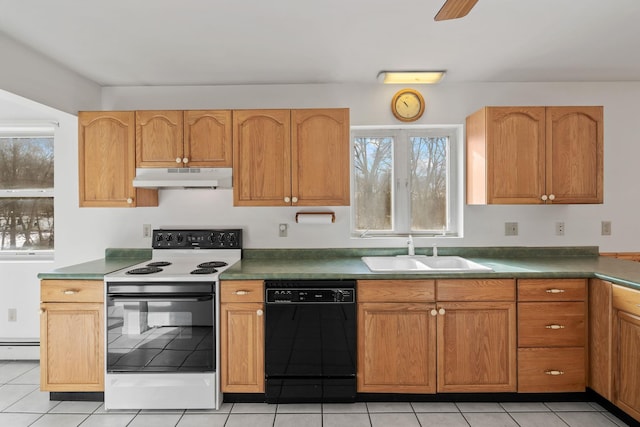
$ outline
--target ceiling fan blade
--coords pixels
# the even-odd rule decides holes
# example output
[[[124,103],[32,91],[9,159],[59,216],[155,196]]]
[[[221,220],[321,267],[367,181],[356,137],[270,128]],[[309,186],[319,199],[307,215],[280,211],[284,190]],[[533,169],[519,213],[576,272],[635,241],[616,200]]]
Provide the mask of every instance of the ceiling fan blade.
[[[478,0],[446,0],[444,4],[435,17],[434,20],[437,21],[447,20],[460,18],[466,16],[475,5]]]

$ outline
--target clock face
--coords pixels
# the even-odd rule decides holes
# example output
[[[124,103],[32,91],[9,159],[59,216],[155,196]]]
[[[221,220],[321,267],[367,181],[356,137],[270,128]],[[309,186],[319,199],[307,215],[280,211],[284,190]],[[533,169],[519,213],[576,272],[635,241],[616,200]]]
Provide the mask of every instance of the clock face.
[[[395,94],[392,101],[392,105],[391,105],[393,114],[401,121],[414,121],[421,117],[424,112],[425,106],[424,100],[420,93],[411,89],[403,89]]]

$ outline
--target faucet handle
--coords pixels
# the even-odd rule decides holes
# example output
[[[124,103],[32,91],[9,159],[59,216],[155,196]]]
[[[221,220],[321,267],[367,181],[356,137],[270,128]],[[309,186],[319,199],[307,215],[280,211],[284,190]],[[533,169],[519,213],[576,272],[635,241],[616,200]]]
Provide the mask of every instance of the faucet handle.
[[[437,244],[433,244],[432,254],[434,257],[438,256],[438,251]]]

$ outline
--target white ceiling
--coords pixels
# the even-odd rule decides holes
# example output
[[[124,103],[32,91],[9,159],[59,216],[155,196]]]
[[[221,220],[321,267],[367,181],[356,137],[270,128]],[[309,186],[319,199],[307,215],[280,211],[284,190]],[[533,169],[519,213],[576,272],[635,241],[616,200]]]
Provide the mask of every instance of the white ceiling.
[[[0,0],[0,31],[103,86],[255,84],[288,83],[374,83],[380,70],[447,69],[446,82],[485,81],[640,81],[640,0],[480,0],[468,16],[457,20],[436,22],[432,19],[445,0],[136,0],[83,1],[79,0]]]

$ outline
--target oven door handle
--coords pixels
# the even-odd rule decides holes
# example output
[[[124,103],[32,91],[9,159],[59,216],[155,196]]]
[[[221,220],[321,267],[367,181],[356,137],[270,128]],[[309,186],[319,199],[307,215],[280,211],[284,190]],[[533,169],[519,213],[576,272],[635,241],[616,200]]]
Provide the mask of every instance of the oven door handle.
[[[110,294],[106,296],[113,302],[201,302],[213,300],[213,295],[187,295],[173,294],[169,295],[165,294],[140,294],[134,295]]]

